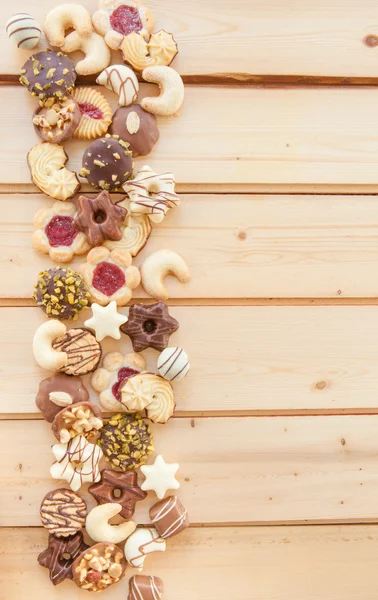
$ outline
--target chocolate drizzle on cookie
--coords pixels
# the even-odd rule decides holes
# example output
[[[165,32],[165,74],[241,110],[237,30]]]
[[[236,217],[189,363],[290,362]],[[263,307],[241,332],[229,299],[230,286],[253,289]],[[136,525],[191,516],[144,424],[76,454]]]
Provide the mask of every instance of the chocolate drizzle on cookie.
[[[40,512],[42,525],[52,533],[58,537],[64,537],[73,535],[78,531],[84,527],[87,513],[87,507],[85,501],[77,494],[71,490],[64,488],[48,492],[43,500],[40,508]]]
[[[60,370],[69,375],[80,376],[91,372],[95,370],[100,362],[102,351],[99,343],[91,332],[85,328],[75,328],[67,331],[65,335],[56,339],[53,343],[53,348],[58,351],[67,353],[68,363]]]

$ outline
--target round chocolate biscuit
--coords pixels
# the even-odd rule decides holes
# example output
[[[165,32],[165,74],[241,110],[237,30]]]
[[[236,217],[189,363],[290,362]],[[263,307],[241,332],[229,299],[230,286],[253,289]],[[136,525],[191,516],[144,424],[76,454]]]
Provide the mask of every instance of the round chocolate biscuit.
[[[36,397],[36,404],[42,415],[46,421],[52,423],[58,413],[68,406],[72,407],[76,403],[88,402],[89,398],[89,394],[79,377],[70,377],[62,373],[57,373],[52,376],[41,381],[39,387]]]
[[[109,191],[115,191],[120,189],[124,185],[131,175],[133,166],[132,161],[132,153],[128,148],[128,144],[119,139],[109,136],[94,141],[90,144],[83,155],[81,176],[86,178],[96,189],[101,189]]]
[[[37,96],[41,102],[51,97],[61,99],[71,92],[74,87],[76,79],[75,65],[67,56],[60,52],[54,52],[50,50],[46,50],[31,56],[24,65],[21,71],[20,83],[26,87],[30,91],[33,96]]]
[[[123,140],[129,144],[129,149],[132,153],[134,158],[142,156],[148,155],[159,138],[159,132],[156,117],[143,109],[139,104],[132,104],[131,106],[125,107],[121,107],[113,114],[113,121],[109,131],[112,134],[118,136]]]
[[[148,457],[154,450],[150,428],[138,413],[132,414],[117,414],[112,416],[103,426],[98,443],[104,454],[104,458],[110,462],[113,468],[117,468],[123,471],[134,470],[145,463]]]
[[[75,534],[83,528],[85,524],[87,513],[87,509],[86,502],[76,493],[69,489],[61,488],[50,492],[45,496],[41,504],[40,513],[42,525],[52,534],[58,537],[67,537]]]
[[[89,294],[88,289],[81,276],[76,272],[69,268],[63,267],[55,267],[48,270],[40,272],[38,278],[33,295],[33,297],[39,307],[46,313],[47,317],[56,319],[65,320],[77,317],[78,313],[83,309],[87,307],[89,303]]]

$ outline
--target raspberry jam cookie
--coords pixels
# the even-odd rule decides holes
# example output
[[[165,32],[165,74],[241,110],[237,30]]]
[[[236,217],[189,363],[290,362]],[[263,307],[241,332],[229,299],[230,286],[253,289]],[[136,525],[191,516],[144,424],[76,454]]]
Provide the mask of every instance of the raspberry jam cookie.
[[[132,159],[132,153],[128,149],[128,144],[122,141],[108,135],[91,143],[83,155],[82,164],[81,177],[85,177],[91,185],[97,189],[101,189],[110,191],[117,191],[124,185],[131,175],[133,166]]]
[[[126,566],[126,561],[121,550],[118,546],[104,542],[100,542],[83,552],[75,561],[72,566],[73,580],[79,588],[93,592],[100,592],[108,588],[113,584],[117,583],[125,574]]]
[[[123,188],[130,198],[130,210],[132,214],[147,214],[151,221],[155,223],[161,223],[168,211],[180,204],[180,200],[178,196],[175,192],[175,179],[173,173],[156,174],[149,166],[144,166],[137,174],[133,180],[125,184]]]
[[[74,224],[74,218],[77,211],[75,204],[68,202],[55,202],[51,208],[41,209],[35,214],[34,221],[35,230],[32,237],[32,244],[34,249],[39,252],[49,255],[52,260],[59,263],[66,263],[71,261],[75,255],[81,255],[86,253],[90,247],[87,241],[85,234],[78,231]]]
[[[115,250],[111,251],[102,247],[98,247],[91,250],[87,257],[87,263],[80,265],[79,270],[89,290],[92,301],[96,302],[101,305],[105,306],[114,300],[118,306],[125,306],[131,298],[132,292],[140,283],[140,274],[138,268],[132,265],[132,258],[130,254],[123,250]]]
[[[151,305],[145,305],[135,304],[130,307],[129,314],[129,319],[127,323],[121,327],[121,331],[130,337],[135,352],[140,352],[150,347],[162,352],[168,345],[170,337],[179,328],[179,324],[177,320],[170,316],[168,308],[164,302],[158,302]]]
[[[52,97],[60,100],[70,94],[74,87],[76,79],[76,75],[74,63],[65,55],[61,52],[55,52],[48,50],[43,51],[31,56],[24,65],[21,71],[20,83],[28,89],[33,96],[37,96],[42,101]]]
[[[111,240],[116,241],[121,239],[122,235],[121,226],[125,220],[127,213],[126,208],[112,202],[108,192],[103,190],[97,197],[93,198],[85,196],[80,196],[78,200],[78,210],[74,222],[76,229],[84,233],[90,246],[99,246],[106,240]]]
[[[51,97],[47,100],[35,110],[33,121],[35,130],[40,137],[45,141],[53,143],[62,143],[70,139],[74,134],[79,124],[81,117],[80,108],[73,98],[68,97],[62,100],[57,100]]]
[[[40,382],[38,391],[35,399],[37,407],[46,421],[52,423],[57,414],[64,408],[69,407],[77,403],[87,402],[90,398],[87,390],[79,377],[71,377],[61,373],[57,373],[50,377],[45,379]]]
[[[154,27],[154,17],[152,12],[147,8],[132,0],[99,0],[99,9],[92,17],[93,24],[97,33],[105,37],[105,41],[111,49],[116,50],[120,47],[124,38],[134,32],[143,37],[148,39]]]
[[[33,295],[33,297],[37,304],[46,314],[50,318],[65,320],[77,317],[80,311],[87,307],[89,303],[89,293],[87,287],[82,278],[78,273],[67,267],[55,267],[45,271],[40,272],[38,278]]]
[[[111,352],[104,356],[101,367],[94,372],[91,379],[91,384],[95,391],[99,393],[100,404],[104,410],[111,411],[121,411],[125,409],[121,403],[121,389],[128,378],[138,374],[146,369],[146,364],[142,354],[130,353],[124,356],[118,352]]]
[[[112,121],[112,110],[109,104],[103,95],[99,92],[93,89],[84,87],[78,87],[73,92],[72,96],[78,104],[80,113],[80,118],[79,125],[74,133],[76,138],[91,140],[105,135]]]
[[[109,130],[110,134],[117,135],[123,140],[129,144],[129,149],[132,153],[134,158],[140,156],[144,156],[149,154],[159,138],[159,132],[156,117],[143,109],[139,104],[132,104],[131,106],[119,108],[114,114],[112,124]]]
[[[112,468],[117,468],[123,471],[135,470],[146,462],[148,457],[154,450],[150,428],[143,420],[139,413],[133,414],[117,414],[113,416],[105,423],[98,441],[98,445],[104,453],[104,458],[111,463]]]

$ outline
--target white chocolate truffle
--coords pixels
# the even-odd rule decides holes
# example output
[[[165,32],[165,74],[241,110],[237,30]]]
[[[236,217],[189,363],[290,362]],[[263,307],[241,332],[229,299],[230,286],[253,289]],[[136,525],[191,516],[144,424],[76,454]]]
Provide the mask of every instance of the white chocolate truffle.
[[[125,65],[112,65],[101,72],[96,81],[97,84],[104,86],[118,95],[118,102],[119,106],[128,106],[137,100],[139,89],[139,83],[134,71]]]
[[[169,381],[180,381],[187,375],[190,369],[190,362],[187,354],[181,347],[168,347],[160,355],[157,362],[158,372],[164,378]]]
[[[26,13],[19,13],[12,16],[8,21],[6,25],[6,31],[8,36],[18,48],[25,49],[33,49],[39,44],[41,36],[41,27],[37,21],[30,15]]]

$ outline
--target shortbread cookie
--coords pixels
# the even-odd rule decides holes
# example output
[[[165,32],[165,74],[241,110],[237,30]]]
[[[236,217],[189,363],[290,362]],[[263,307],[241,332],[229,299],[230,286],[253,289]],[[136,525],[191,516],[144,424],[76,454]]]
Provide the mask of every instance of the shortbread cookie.
[[[51,45],[59,48],[63,46],[66,38],[66,31],[70,29],[77,31],[78,35],[89,36],[93,30],[90,13],[82,6],[74,3],[67,3],[55,7],[50,10],[46,17],[43,28],[46,36]]]
[[[126,36],[128,36],[133,32],[148,39],[154,27],[154,17],[151,10],[141,5],[133,0],[99,0],[99,9],[92,17],[93,24],[97,32],[104,37],[106,42],[111,49],[117,50]]]
[[[104,356],[101,367],[94,372],[91,379],[92,386],[99,394],[100,403],[103,409],[109,411],[121,411],[125,408],[121,403],[121,389],[128,378],[138,374],[146,369],[146,364],[142,354],[130,353],[124,356],[118,352],[111,352]]]
[[[190,279],[190,273],[187,265],[183,258],[177,253],[168,249],[161,249],[148,256],[141,267],[141,271],[142,285],[145,291],[151,296],[157,299],[166,301],[169,297],[169,292],[164,283],[164,279],[169,275],[177,278],[180,283],[187,283]]]
[[[127,210],[118,204],[113,203],[108,192],[104,190],[95,197],[80,196],[78,199],[78,210],[74,220],[74,224],[77,230],[84,233],[90,246],[99,246],[106,240],[116,241],[121,239],[122,235],[121,227],[127,216]]]
[[[179,74],[173,69],[167,66],[159,66],[146,67],[143,71],[142,76],[145,81],[158,84],[160,91],[160,96],[144,97],[141,102],[141,106],[147,111],[155,115],[167,117],[177,114],[183,103],[184,99],[184,84]]]
[[[33,294],[33,297],[37,304],[45,313],[50,318],[64,320],[77,318],[78,314],[89,305],[89,293],[87,287],[82,278],[76,271],[66,267],[55,267],[48,270],[40,272],[38,278]]]
[[[118,306],[125,306],[131,298],[132,292],[140,283],[140,274],[138,268],[132,265],[132,258],[130,254],[123,250],[115,250],[111,251],[103,247],[96,247],[91,250],[87,257],[87,262],[81,265],[78,269],[87,285],[91,296],[92,300],[103,306],[105,306],[114,300]]]
[[[127,106],[133,103],[137,98],[139,90],[139,82],[134,72],[130,68],[125,65],[112,65],[105,69],[97,78],[96,83],[103,86],[118,95],[118,102],[119,106]]]
[[[149,166],[144,166],[136,175],[134,179],[125,183],[123,188],[130,198],[130,210],[132,214],[147,214],[152,222],[159,223],[163,220],[168,211],[180,204],[180,200],[178,196],[175,192],[175,179],[173,174],[169,172],[161,174],[156,174]]]
[[[75,64],[75,70],[78,75],[85,76],[96,74],[100,72],[108,66],[111,62],[111,53],[103,38],[94,31],[87,36],[81,35],[75,30],[67,35],[61,50],[67,53],[71,53],[76,51],[80,51],[84,54],[84,58]]]
[[[51,533],[59,537],[65,537],[74,535],[84,527],[87,514],[87,509],[86,502],[76,493],[66,488],[61,488],[50,492],[45,496],[41,504],[40,513],[42,525]]]
[[[128,251],[133,258],[138,255],[140,251],[144,248],[150,236],[152,229],[151,223],[147,215],[130,214],[121,228],[121,239],[117,241],[105,241],[104,246],[111,250],[116,249],[122,249]],[[123,206],[129,206],[129,203],[125,202],[119,202],[118,205]]]
[[[78,87],[73,91],[72,95],[79,107],[81,118],[78,126],[74,134],[76,138],[91,140],[105,135],[112,121],[112,110],[109,104],[103,95],[96,90],[84,87]]]
[[[113,135],[117,135],[123,140],[129,144],[129,150],[133,153],[133,158],[148,155],[159,138],[159,132],[156,117],[146,111],[139,104],[132,104],[131,106],[118,108],[113,117],[113,121],[109,131]]]
[[[73,197],[79,190],[81,185],[75,173],[69,170],[64,166],[69,159],[62,146],[46,142],[41,142],[30,150],[27,157],[33,183],[45,194],[57,200],[65,201]]]
[[[128,412],[136,411],[140,412],[145,410],[148,418],[154,423],[165,424],[173,414],[176,406],[172,387],[168,381],[157,375],[146,373],[142,373],[129,378],[123,385],[121,389],[121,402]]]
[[[178,52],[177,44],[172,34],[160,29],[157,33],[152,34],[148,41],[138,34],[134,32],[124,38],[120,46],[121,53],[125,62],[130,64],[135,70],[140,71],[148,67],[160,65],[167,66],[171,64]]]
[[[31,56],[24,65],[21,71],[20,83],[28,88],[32,95],[37,97],[42,101],[51,97],[61,99],[71,93],[75,84],[76,78],[76,74],[73,62],[61,52],[55,52],[48,50]]]
[[[35,214],[34,221],[35,230],[32,237],[32,244],[34,249],[39,252],[49,255],[52,260],[59,263],[66,263],[71,261],[75,255],[81,255],[86,253],[90,248],[84,233],[78,231],[74,224],[74,218],[77,211],[75,204],[68,202],[55,202],[51,208],[42,208]]]
[[[96,188],[110,191],[116,191],[120,189],[131,176],[133,167],[132,158],[132,153],[128,149],[128,144],[107,134],[106,136],[91,143],[86,150],[83,156],[80,176],[87,178],[88,182]]]

